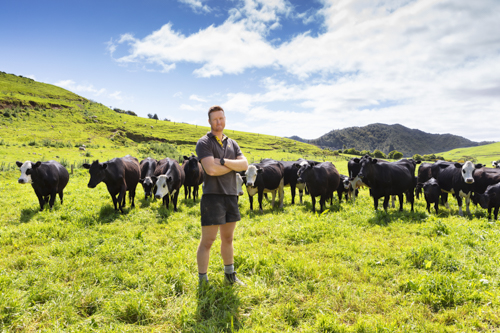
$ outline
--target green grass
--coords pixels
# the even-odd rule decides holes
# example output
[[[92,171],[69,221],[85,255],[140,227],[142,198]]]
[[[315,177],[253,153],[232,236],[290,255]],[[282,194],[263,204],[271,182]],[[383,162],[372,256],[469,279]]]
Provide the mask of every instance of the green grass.
[[[470,160],[470,157],[473,157],[476,161],[476,163],[481,163],[490,167],[492,161],[496,161],[500,159],[500,142],[495,143],[482,146],[466,148],[461,148],[452,150],[448,152],[440,153],[445,159],[457,161],[458,160]]]
[[[71,177],[65,193],[64,206],[57,201],[53,211],[38,212],[38,202],[30,186],[16,183],[17,172],[2,172],[0,205],[4,207],[0,227],[0,328],[15,331],[73,331],[244,332],[267,331],[330,332],[420,332],[491,331],[500,325],[499,234],[498,222],[488,221],[484,210],[474,209],[471,217],[458,217],[456,203],[451,203],[451,212],[443,208],[438,216],[427,215],[423,200],[416,203],[416,213],[405,211],[374,212],[372,201],[365,189],[356,204],[335,202],[322,214],[312,214],[310,197],[305,197],[305,204],[292,206],[288,188],[282,212],[265,201],[264,213],[250,212],[247,196],[241,197],[239,205],[242,216],[235,233],[235,265],[239,275],[249,286],[232,288],[224,285],[218,239],[212,248],[209,275],[212,290],[204,294],[197,289],[196,249],[200,238],[199,205],[182,199],[177,213],[160,206],[160,202],[145,201],[140,189],[135,209],[125,208],[125,214],[116,213],[104,185],[87,189],[88,173],[78,169]]]
[[[87,188],[88,172],[78,167],[84,162],[95,159],[105,160],[128,154],[138,157],[175,157],[193,152],[196,140],[208,131],[207,127],[152,120],[116,113],[100,104],[73,96],[63,91],[51,92],[52,86],[39,87],[31,80],[0,74],[0,104],[18,100],[7,115],[0,114],[0,286],[0,331],[111,332],[457,332],[496,331],[500,325],[499,226],[497,221],[488,221],[484,210],[472,207],[472,216],[459,217],[455,200],[450,201],[451,211],[443,207],[438,216],[426,214],[424,200],[416,202],[414,214],[405,203],[405,211],[374,212],[372,200],[365,189],[355,204],[334,202],[323,214],[312,214],[309,196],[303,205],[292,205],[288,188],[283,211],[264,203],[264,213],[250,212],[247,195],[241,197],[239,202],[242,219],[235,231],[235,265],[239,275],[247,284],[246,288],[231,288],[224,284],[219,239],[212,248],[209,272],[211,287],[209,293],[199,292],[195,252],[201,235],[199,204],[184,200],[182,190],[178,213],[160,206],[160,201],[146,202],[139,186],[135,209],[125,208],[125,214],[116,213],[103,183],[94,189]],[[57,199],[53,210],[40,211],[32,186],[17,184],[18,173],[15,161],[51,159],[76,167],[65,190],[64,206]],[[300,157],[333,161],[342,174],[346,174],[348,156],[334,156],[313,146],[277,137],[228,130],[226,134],[237,140],[250,162],[266,158],[294,160]],[[66,106],[56,110],[41,103],[28,107],[23,101],[34,101],[34,97]],[[496,151],[475,147],[490,164]],[[82,143],[88,147],[85,153],[77,149]]]

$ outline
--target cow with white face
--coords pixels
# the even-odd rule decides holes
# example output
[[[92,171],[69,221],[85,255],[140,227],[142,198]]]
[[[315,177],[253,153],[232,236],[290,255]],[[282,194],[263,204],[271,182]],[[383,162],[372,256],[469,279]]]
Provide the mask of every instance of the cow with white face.
[[[256,163],[249,166],[245,174],[246,176],[246,186],[249,197],[250,205],[250,209],[253,210],[253,195],[258,194],[259,207],[261,212],[263,211],[262,206],[262,202],[264,193],[272,192],[272,206],[274,206],[276,192],[278,192],[280,203],[279,207],[283,209],[283,199],[284,193],[283,189],[284,185],[284,167],[282,163],[274,160],[267,160],[263,163]]]
[[[65,167],[56,161],[40,162],[33,163],[27,160],[24,164],[18,161],[16,163],[19,168],[20,166],[21,176],[18,180],[18,183],[25,184],[31,184],[39,201],[41,212],[44,208],[45,203],[49,203],[50,210],[54,206],[56,194],[58,194],[62,205],[63,201],[63,191],[69,180],[69,174]]]
[[[500,168],[500,163],[496,161],[492,161],[492,167],[495,168]]]
[[[237,193],[238,197],[244,194],[242,187],[244,181],[242,177],[239,173],[236,173],[236,181]]]
[[[476,168],[477,169],[482,168],[482,164],[479,164],[475,165],[470,161],[466,161],[463,165],[460,163],[455,163],[455,167],[460,168],[461,168],[462,176],[464,180],[464,182],[468,184],[472,184],[474,183],[474,179],[473,174]]]
[[[155,197],[159,199],[163,198],[163,202],[168,210],[170,198],[171,199],[174,207],[174,211],[177,211],[177,203],[179,191],[183,184],[185,179],[185,174],[183,169],[176,160],[168,158],[160,161],[160,163],[155,171],[155,176],[151,178],[156,184],[157,189],[156,190]]]
[[[140,162],[141,176],[139,182],[143,187],[145,194],[145,200],[149,197],[153,197],[152,193],[155,185],[151,177],[153,176],[158,163],[155,159],[148,157]]]

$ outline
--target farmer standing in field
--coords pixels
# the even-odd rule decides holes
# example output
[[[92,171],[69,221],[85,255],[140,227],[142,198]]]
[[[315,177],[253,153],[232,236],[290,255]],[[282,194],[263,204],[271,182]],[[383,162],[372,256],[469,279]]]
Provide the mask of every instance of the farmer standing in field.
[[[221,240],[221,255],[223,260],[226,279],[232,284],[245,285],[236,276],[234,269],[233,246],[233,236],[236,223],[241,219],[238,206],[236,182],[236,172],[248,170],[248,163],[237,143],[223,134],[226,119],[224,111],[220,106],[212,106],[208,112],[208,121],[211,127],[211,131],[197,141],[196,152],[205,172],[205,177],[203,187],[203,193],[200,204],[202,232],[200,243],[197,250],[197,260],[200,285],[208,281],[207,273],[209,261],[210,249],[217,236],[219,229]]]

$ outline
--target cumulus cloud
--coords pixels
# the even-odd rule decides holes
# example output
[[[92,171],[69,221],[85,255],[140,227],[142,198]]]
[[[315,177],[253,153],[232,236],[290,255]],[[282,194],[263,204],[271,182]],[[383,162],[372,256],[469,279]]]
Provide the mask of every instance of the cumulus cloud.
[[[188,98],[191,100],[202,102],[207,102],[207,100],[202,98],[198,96],[193,94],[194,95],[192,95]]]
[[[500,36],[491,31],[500,31],[500,2],[493,0],[445,0],[437,2],[433,0],[383,0],[375,2],[364,0],[321,0],[322,9],[296,13],[288,1],[240,0],[230,11],[226,21],[219,25],[212,25],[186,36],[169,23],[141,39],[126,33],[109,46],[113,51],[122,44],[130,46],[130,51],[126,56],[115,59],[122,64],[140,63],[153,64],[165,72],[174,70],[177,62],[189,62],[198,66],[193,72],[194,76],[206,78],[228,74],[242,74],[251,69],[268,68],[276,74],[261,80],[260,92],[252,94],[240,91],[229,92],[224,106],[245,115],[246,120],[260,126],[267,126],[272,133],[281,130],[309,137],[316,137],[333,128],[367,124],[372,122],[399,123],[429,131],[442,132],[444,128],[472,139],[488,133],[488,138],[496,137],[497,120],[486,123],[463,121],[473,113],[492,114],[500,108],[498,97],[500,89]],[[322,29],[313,34],[306,26],[301,32],[281,43],[269,39],[271,32],[280,28],[283,18],[300,19],[304,25],[311,24],[313,16]],[[283,107],[270,107],[275,102],[285,103]]]
[[[123,101],[122,91],[116,91],[112,93],[108,93],[106,89],[102,88],[98,89],[91,84],[76,84],[73,80],[69,79],[67,80],[61,80],[53,84],[79,94],[86,94],[84,95],[90,94],[93,98],[97,97],[106,98],[112,99],[118,101]]]
[[[179,0],[179,2],[186,4],[192,8],[195,13],[208,13],[212,11],[213,10],[202,2],[204,1],[198,0]]]

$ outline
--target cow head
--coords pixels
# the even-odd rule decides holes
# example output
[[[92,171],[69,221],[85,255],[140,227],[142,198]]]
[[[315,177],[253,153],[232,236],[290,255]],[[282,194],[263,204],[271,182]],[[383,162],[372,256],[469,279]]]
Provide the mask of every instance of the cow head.
[[[152,178],[153,178],[157,179],[154,177],[146,177],[143,179],[139,179],[139,181],[143,187],[145,194],[145,198],[147,198],[150,196],[152,196],[152,190],[155,185],[155,180],[154,182]]]
[[[18,183],[25,184],[29,184],[33,183],[33,181],[31,175],[36,168],[38,168],[41,164],[40,160],[38,162],[33,164],[31,161],[27,161],[24,163],[17,161],[16,160],[16,165],[21,168],[20,169],[21,173],[21,177],[18,179]]]
[[[305,179],[307,174],[313,167],[314,166],[306,161],[304,161],[300,163],[300,167],[297,173],[298,178],[297,181],[297,182],[301,183],[305,183]]]
[[[456,168],[461,168],[462,175],[463,179],[467,184],[471,184],[475,182],[473,176],[475,169],[478,169],[482,167],[482,164],[478,164],[474,165],[471,161],[467,161],[463,164],[459,163],[454,164]]]
[[[492,194],[484,193],[485,194],[477,193],[473,192],[471,199],[474,205],[475,205],[479,204],[483,209],[487,209],[489,208],[490,198],[491,195],[495,196],[497,194],[493,193]]]
[[[237,195],[240,196],[244,194],[242,189],[243,181],[244,183],[242,176],[238,173],[236,173],[236,181]]]
[[[106,171],[108,164],[106,163],[101,163],[97,160],[90,165],[87,162],[82,165],[84,168],[89,170],[90,178],[88,185],[89,188],[94,188],[101,182],[105,180],[106,176]]]
[[[492,161],[492,167],[495,168],[500,168],[500,163],[499,163],[496,161]]]
[[[199,172],[199,161],[197,157],[193,155],[189,156],[191,157],[185,156],[183,156],[184,159],[183,166],[186,173],[190,173],[194,175],[198,174]]]
[[[358,176],[362,181],[368,175],[372,172],[374,165],[378,164],[378,159],[374,159],[370,157],[365,156],[360,162],[361,163],[361,167],[359,173],[358,172]]]
[[[263,169],[255,165],[250,165],[245,173],[246,179],[246,186],[252,187],[255,186],[256,181],[259,173],[262,173]]]
[[[156,199],[160,199],[167,195],[168,194],[174,194],[172,191],[172,182],[173,178],[169,175],[168,171],[167,174],[158,176],[159,177],[154,176],[150,178],[156,183],[156,190],[155,197]]]

